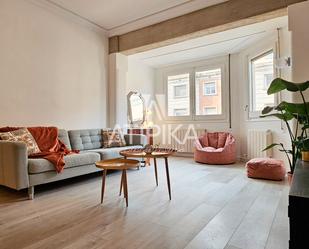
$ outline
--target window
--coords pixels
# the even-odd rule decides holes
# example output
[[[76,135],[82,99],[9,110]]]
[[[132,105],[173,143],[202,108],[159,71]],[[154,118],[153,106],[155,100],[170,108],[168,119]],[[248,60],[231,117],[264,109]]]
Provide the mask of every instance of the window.
[[[273,50],[270,51],[250,60],[251,79],[250,80],[251,90],[251,94],[250,109],[251,113],[259,113],[266,106],[275,104],[275,95],[267,95],[267,90],[270,84],[274,77],[274,54]],[[258,114],[254,115],[251,114],[251,116],[258,116]]]
[[[213,115],[217,114],[217,107],[204,107],[204,115]]]
[[[174,116],[183,116],[187,115],[188,111],[186,108],[177,108],[175,109],[174,110]]]
[[[184,74],[172,75],[167,77],[167,85],[168,107],[168,116],[172,116],[170,117],[177,116],[188,116],[191,114],[189,113],[190,107],[190,97],[189,99],[190,93],[189,88],[190,80],[190,76],[189,72]]]
[[[273,74],[265,74],[264,77],[264,90],[268,91],[267,90],[271,83],[274,77],[273,78]]]
[[[217,68],[211,70],[199,71],[195,73],[195,115],[218,115],[222,114],[222,101],[221,90],[222,72],[221,68]],[[214,106],[215,109],[205,111],[205,106],[210,108]]]
[[[207,96],[216,95],[216,84],[215,82],[211,82],[209,83],[204,83],[204,96]]]
[[[167,71],[165,75],[166,89],[166,115],[168,120],[225,120],[228,114],[226,112],[228,104],[228,98],[223,98],[227,86],[225,80],[226,78],[225,71],[227,64],[227,59],[215,59],[212,61],[207,61],[204,65],[198,62],[199,67],[193,68],[187,68],[179,66],[173,66],[173,71]]]
[[[188,94],[187,85],[185,84],[181,85],[175,85],[174,88],[174,97],[176,98],[180,97],[184,97],[188,96]]]

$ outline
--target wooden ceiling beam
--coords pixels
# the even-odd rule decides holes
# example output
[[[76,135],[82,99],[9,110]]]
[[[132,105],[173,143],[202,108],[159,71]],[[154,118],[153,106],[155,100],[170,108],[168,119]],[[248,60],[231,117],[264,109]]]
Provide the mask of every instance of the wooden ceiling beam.
[[[208,34],[219,32],[230,29],[267,20],[273,18],[286,15],[287,6],[296,3],[306,1],[304,0],[229,0],[229,1],[202,9],[149,26],[133,31],[118,36],[114,36],[109,39],[109,53],[121,52],[127,54],[131,54],[144,51],[151,49],[202,36]]]

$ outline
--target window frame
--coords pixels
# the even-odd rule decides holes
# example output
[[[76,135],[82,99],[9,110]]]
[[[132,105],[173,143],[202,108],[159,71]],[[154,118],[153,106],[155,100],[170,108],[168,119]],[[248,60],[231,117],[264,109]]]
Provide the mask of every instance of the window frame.
[[[188,97],[189,96],[188,91],[187,85],[183,83],[183,84],[178,85],[174,85],[173,88],[173,96],[175,99],[184,98]],[[185,86],[187,93],[185,95],[181,96],[176,96],[175,93],[176,93],[175,88],[180,86]]]
[[[214,82],[205,82],[203,85],[203,96],[216,96],[217,94],[217,86],[216,82],[212,81]],[[214,84],[215,92],[214,93],[210,93],[210,94],[205,93],[205,92],[206,87],[204,86],[208,84]]]
[[[252,61],[256,60],[265,56],[271,53],[273,53],[273,70],[274,78],[278,77],[278,71],[275,66],[275,63],[277,55],[276,47],[274,44],[273,46],[269,46],[265,47],[262,49],[257,50],[253,53],[247,56],[248,57],[247,64],[247,69],[249,89],[248,100],[248,120],[260,119],[261,111],[257,111],[253,110],[254,102],[254,93],[253,78],[252,65]],[[277,105],[279,102],[279,97],[281,97],[277,94],[275,94],[274,97],[274,105]]]
[[[203,113],[204,113],[206,108],[209,108],[217,110],[218,109],[217,106],[204,106],[203,109]],[[207,116],[212,115],[210,114],[203,114]]]
[[[177,108],[172,110],[174,110],[174,114],[177,109],[177,111],[182,110],[186,110],[186,108]],[[179,117],[179,116],[175,115],[175,117]],[[183,116],[180,116],[180,118],[181,117]]]
[[[166,102],[165,109],[165,115],[164,115],[166,120],[174,121],[175,120],[181,120],[183,121],[192,119],[192,101],[190,95],[191,97],[192,90],[191,86],[192,76],[192,69],[190,68],[182,68],[184,69],[171,70],[164,74],[164,79],[165,97],[165,104]],[[168,113],[168,77],[171,76],[180,75],[182,74],[189,74],[189,88],[188,86],[189,93],[188,98],[189,96],[189,115],[183,116],[169,116]]]
[[[167,121],[188,121],[221,122],[228,122],[228,110],[229,106],[228,87],[228,57],[224,56],[216,59],[212,59],[198,63],[195,63],[196,66],[192,67],[187,67],[179,65],[175,68],[166,68],[163,72],[163,78],[165,94],[165,112],[164,119]],[[218,69],[221,68],[221,114],[209,115],[196,115],[196,103],[195,80],[195,76],[196,72],[206,71],[211,70]],[[190,106],[189,111],[190,111],[188,116],[168,116],[168,77],[187,73],[189,73],[189,102]],[[218,93],[218,89],[216,89],[216,93]]]

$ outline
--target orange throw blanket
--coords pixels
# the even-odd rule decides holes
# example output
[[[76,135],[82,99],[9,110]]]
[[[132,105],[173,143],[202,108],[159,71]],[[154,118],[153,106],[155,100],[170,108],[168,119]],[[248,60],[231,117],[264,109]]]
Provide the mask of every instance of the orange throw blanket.
[[[62,172],[65,165],[64,156],[73,153],[78,153],[78,151],[70,151],[58,138],[58,128],[54,127],[30,127],[27,128],[32,135],[36,141],[41,151],[40,153],[33,154],[28,157],[31,158],[43,158],[49,161],[54,165],[57,172],[60,173]],[[18,127],[4,127],[0,128],[0,132],[7,132],[19,129]]]

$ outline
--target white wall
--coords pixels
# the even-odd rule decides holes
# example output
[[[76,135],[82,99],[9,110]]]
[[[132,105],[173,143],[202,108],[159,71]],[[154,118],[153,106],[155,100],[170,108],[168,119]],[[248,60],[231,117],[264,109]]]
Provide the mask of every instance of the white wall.
[[[31,0],[0,0],[0,89],[0,126],[12,125],[19,126],[52,125],[68,129],[105,127],[107,119],[107,59],[108,41],[105,35],[74,18],[39,1]]]
[[[153,97],[154,92],[155,78],[155,69],[148,66],[144,64],[140,61],[129,56],[128,59],[128,64],[127,85],[126,87],[127,93],[131,91],[138,91],[142,93],[145,98]]]
[[[264,51],[278,44],[277,33],[274,30],[274,33],[264,40],[254,46],[250,47],[238,54],[233,64],[239,65],[234,74],[238,73],[239,85],[239,94],[240,94],[238,111],[240,112],[239,124],[241,128],[239,135],[239,141],[241,145],[241,157],[246,159],[247,151],[247,135],[249,129],[259,129],[266,130],[268,129],[272,131],[273,138],[273,142],[277,143],[282,142],[287,146],[289,146],[288,134],[286,130],[285,124],[282,124],[281,121],[274,119],[248,119],[248,109],[245,111],[246,106],[249,106],[249,85],[248,70],[249,72],[248,64],[249,58],[259,51]],[[286,27],[280,30],[280,44],[281,56],[290,56],[290,35]],[[286,161],[286,166],[288,166],[285,155],[276,149],[273,149],[273,157]],[[281,69],[281,77],[282,77],[288,80],[291,78],[291,68]],[[287,100],[291,99],[291,94],[284,92],[281,96],[281,100]],[[280,77],[280,71],[277,71],[277,77]]]
[[[114,127],[117,123],[117,125],[124,126],[127,122],[127,112],[126,91],[127,79],[128,63],[127,56],[119,53],[114,53],[109,55],[109,116],[110,118],[109,127]]]
[[[309,2],[306,1],[301,3],[289,6],[288,10],[289,22],[289,29],[292,33],[292,75],[293,81],[300,82],[309,80],[309,72],[308,68],[309,64],[309,34],[308,30],[309,16],[308,17],[309,9]]]
[[[111,120],[109,124],[112,128],[115,124],[123,127],[127,127],[127,94],[131,91],[136,91],[141,93],[145,100],[146,108],[148,106],[154,95],[155,75],[155,69],[154,69],[131,57],[118,53],[109,55],[109,79],[110,87],[109,94],[110,100],[109,104],[110,108],[110,114]]]

